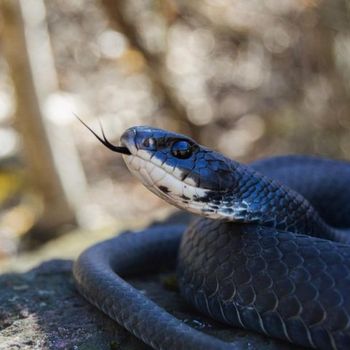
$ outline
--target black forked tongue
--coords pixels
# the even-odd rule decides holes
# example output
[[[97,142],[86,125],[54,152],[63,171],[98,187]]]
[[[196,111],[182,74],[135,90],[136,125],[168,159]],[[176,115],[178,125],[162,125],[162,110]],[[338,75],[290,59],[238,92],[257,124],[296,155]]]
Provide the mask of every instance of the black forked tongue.
[[[105,135],[101,122],[100,125],[100,126],[103,138],[102,138],[97,134],[82,120],[76,115],[75,115],[78,120],[98,139],[102,144],[111,150],[115,152],[127,155],[131,155],[131,153],[128,149],[127,147],[120,146],[116,146],[109,142]]]

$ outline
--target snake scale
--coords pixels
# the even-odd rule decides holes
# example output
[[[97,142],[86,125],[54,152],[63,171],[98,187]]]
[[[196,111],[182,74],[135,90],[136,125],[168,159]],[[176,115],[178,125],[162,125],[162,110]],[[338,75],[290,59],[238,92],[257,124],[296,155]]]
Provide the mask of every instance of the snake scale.
[[[156,266],[166,262],[177,262],[177,279],[182,296],[202,313],[231,326],[244,328],[307,347],[323,349],[350,349],[350,234],[350,163],[308,156],[281,156],[258,161],[249,165],[243,165],[197,143],[189,137],[169,131],[148,127],[134,127],[125,131],[121,138],[121,146],[115,146],[94,133],[107,147],[122,154],[129,169],[150,190],[173,205],[202,216],[186,229],[182,226],[158,227],[135,233],[125,234],[91,247],[80,256],[74,266],[74,275],[78,289],[88,300],[139,338],[156,349],[237,349],[236,344],[222,341],[192,328],[168,313],[126,282],[122,277],[148,266]]]

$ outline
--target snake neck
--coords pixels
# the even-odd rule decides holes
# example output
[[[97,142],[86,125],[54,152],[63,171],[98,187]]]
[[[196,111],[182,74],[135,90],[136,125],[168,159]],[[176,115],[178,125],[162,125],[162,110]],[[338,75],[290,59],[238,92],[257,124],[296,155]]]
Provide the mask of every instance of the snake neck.
[[[235,185],[233,189],[225,192],[209,192],[206,197],[200,199],[207,202],[208,206],[204,210],[206,211],[215,210],[217,217],[231,221],[248,223],[271,227],[281,230],[298,233],[311,235],[337,241],[345,241],[341,232],[327,225],[308,201],[298,193],[277,181],[271,179],[239,163],[232,161],[232,173],[235,178]]]

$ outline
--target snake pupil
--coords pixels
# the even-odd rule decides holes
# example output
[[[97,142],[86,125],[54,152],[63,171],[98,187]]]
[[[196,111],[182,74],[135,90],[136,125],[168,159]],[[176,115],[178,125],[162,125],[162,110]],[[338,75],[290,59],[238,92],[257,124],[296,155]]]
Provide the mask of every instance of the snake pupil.
[[[190,143],[186,141],[182,140],[180,141],[178,141],[173,144],[171,150],[172,155],[180,159],[185,159],[189,158],[192,154],[192,148]]]

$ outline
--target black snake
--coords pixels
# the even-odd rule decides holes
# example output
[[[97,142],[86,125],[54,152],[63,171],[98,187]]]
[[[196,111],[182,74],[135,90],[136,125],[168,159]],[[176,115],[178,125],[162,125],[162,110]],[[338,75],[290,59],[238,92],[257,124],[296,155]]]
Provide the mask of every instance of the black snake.
[[[299,156],[274,157],[245,166],[199,144],[188,137],[164,130],[147,127],[129,128],[122,136],[120,147],[111,145],[104,136],[98,139],[115,152],[122,153],[128,168],[153,192],[173,205],[202,216],[185,231],[183,227],[157,227],[140,233],[126,234],[93,246],[81,255],[74,266],[74,275],[78,289],[87,299],[146,343],[157,349],[236,349],[236,344],[222,341],[193,329],[168,313],[131,286],[120,277],[147,266],[177,259],[178,284],[184,298],[202,312],[217,320],[233,326],[252,330],[299,345],[322,349],[350,349],[350,250],[347,229],[350,225],[350,163],[313,157]]]

